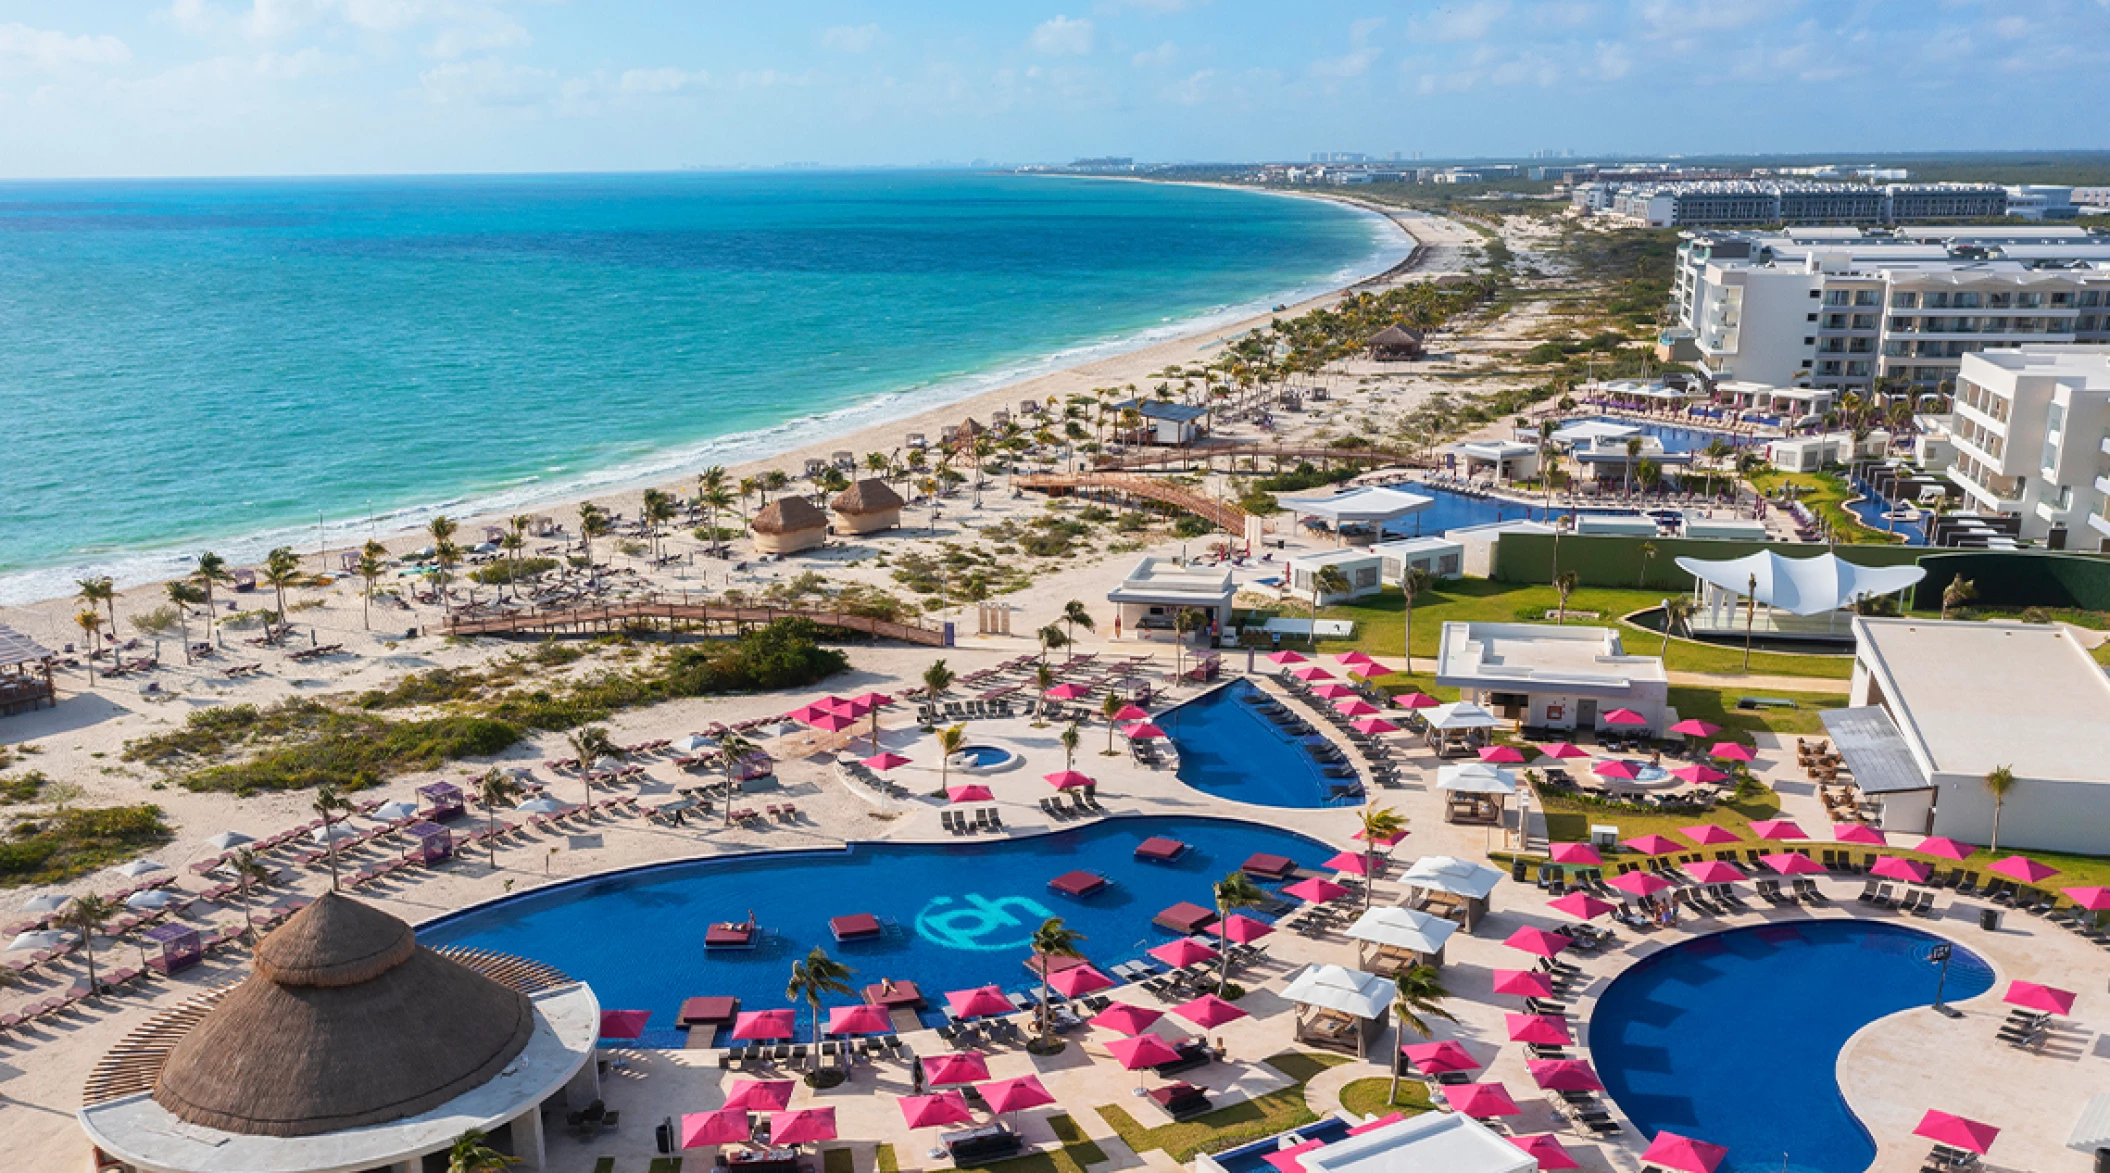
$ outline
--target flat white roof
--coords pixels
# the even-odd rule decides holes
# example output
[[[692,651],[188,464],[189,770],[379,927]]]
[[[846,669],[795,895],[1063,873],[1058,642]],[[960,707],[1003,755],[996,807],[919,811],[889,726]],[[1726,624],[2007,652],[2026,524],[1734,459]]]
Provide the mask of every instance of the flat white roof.
[[[1632,692],[1638,684],[1667,684],[1667,675],[1660,657],[1624,654],[1617,630],[1606,627],[1454,622],[1443,624],[1438,661],[1438,683],[1446,686],[1511,691],[1543,691],[1620,695]]]
[[[1537,1160],[1480,1122],[1459,1113],[1430,1112],[1305,1152],[1298,1159],[1308,1173],[1536,1173]]]
[[[1322,517],[1337,522],[1379,522],[1393,520],[1431,507],[1436,499],[1425,495],[1384,487],[1364,487],[1325,497],[1298,498],[1278,497],[1278,505],[1295,514]]]
[[[2053,345],[2049,346],[1985,351],[1966,356],[1966,366],[1982,363],[2020,376],[2048,376],[2064,381],[2073,381],[2088,389],[2110,390],[2110,346]]]
[[[1343,548],[1297,555],[1288,560],[1292,567],[1315,568],[1330,565],[1347,565],[1356,563],[1382,561],[1376,546]]]
[[[1572,444],[1603,439],[1623,439],[1641,434],[1641,429],[1637,426],[1598,420],[1586,420],[1564,426],[1556,430],[1550,438],[1556,444]]]
[[[1462,543],[1447,537],[1423,536],[1375,543],[1367,548],[1371,552],[1392,557],[1404,555],[1445,551],[1463,551]]]
[[[1936,772],[1978,776],[2004,764],[2022,778],[2110,783],[2110,680],[2064,625],[1856,618],[1857,658],[1875,676],[1882,698],[1904,737],[1916,743]]]
[[[1460,442],[1455,447],[1462,452],[1486,458],[1506,458],[1533,454],[1538,450],[1536,445],[1516,440],[1480,440]]]
[[[1172,560],[1146,555],[1119,585],[1108,593],[1109,602],[1183,606],[1225,606],[1236,592],[1229,567],[1218,569],[1189,567]]]

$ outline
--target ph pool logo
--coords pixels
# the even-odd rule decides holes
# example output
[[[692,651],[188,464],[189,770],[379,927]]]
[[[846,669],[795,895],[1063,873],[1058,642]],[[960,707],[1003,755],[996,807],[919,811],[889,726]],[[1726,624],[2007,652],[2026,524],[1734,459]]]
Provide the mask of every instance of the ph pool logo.
[[[1005,951],[1029,945],[1034,928],[1054,914],[1031,898],[1014,896],[990,899],[977,894],[968,894],[957,899],[947,896],[934,897],[914,918],[918,937],[943,948],[970,951]]]

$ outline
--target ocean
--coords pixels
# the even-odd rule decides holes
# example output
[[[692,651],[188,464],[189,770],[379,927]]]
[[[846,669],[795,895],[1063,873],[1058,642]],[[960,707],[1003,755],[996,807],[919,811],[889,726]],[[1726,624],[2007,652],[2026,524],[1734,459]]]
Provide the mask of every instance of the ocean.
[[[310,180],[0,183],[0,588],[0,604],[70,594],[76,577],[107,572],[126,585],[179,574],[204,547],[242,563],[281,543],[305,550],[414,526],[433,513],[519,508],[765,454],[1307,295],[1395,262],[1408,245],[1386,220],[1326,203],[1210,188],[967,173],[784,172]]]

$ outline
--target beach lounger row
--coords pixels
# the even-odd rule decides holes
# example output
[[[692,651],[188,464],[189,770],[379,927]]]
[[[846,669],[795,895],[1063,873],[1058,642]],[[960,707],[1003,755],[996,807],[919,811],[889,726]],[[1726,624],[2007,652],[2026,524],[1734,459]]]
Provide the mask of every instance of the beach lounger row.
[[[1002,833],[1004,829],[998,808],[991,806],[968,811],[947,809],[941,810],[941,828],[956,836],[984,832]]]
[[[1058,821],[1088,817],[1104,813],[1104,808],[1096,801],[1095,786],[1083,787],[1041,798],[1037,804],[1042,811]]]

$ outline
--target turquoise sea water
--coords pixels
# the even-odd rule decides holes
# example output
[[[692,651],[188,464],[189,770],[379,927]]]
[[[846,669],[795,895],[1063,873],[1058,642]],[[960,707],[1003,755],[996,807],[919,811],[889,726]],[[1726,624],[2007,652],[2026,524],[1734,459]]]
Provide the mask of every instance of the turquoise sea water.
[[[776,173],[550,177],[0,184],[0,431],[0,603],[63,594],[91,568],[134,583],[174,572],[206,544],[237,560],[279,543],[313,550],[321,516],[333,545],[417,523],[432,511],[514,507],[745,457],[969,395],[992,385],[1280,302],[1391,263],[1405,248],[1383,220],[1314,201],[1191,187],[945,173]]]

